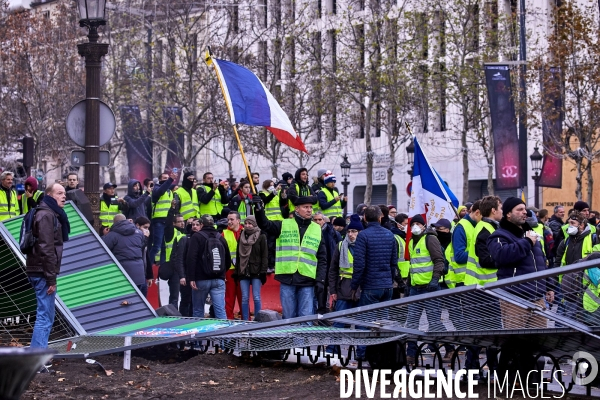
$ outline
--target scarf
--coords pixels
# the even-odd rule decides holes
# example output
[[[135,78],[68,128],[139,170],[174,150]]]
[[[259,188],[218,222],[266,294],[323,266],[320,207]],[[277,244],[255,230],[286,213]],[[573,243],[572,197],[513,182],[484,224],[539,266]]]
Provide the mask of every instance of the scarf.
[[[240,274],[244,274],[245,269],[247,268],[253,244],[256,242],[261,232],[260,228],[256,227],[245,227],[240,237],[238,246],[239,256]]]
[[[49,206],[51,210],[58,214],[58,219],[61,225],[62,232],[63,242],[69,241],[70,226],[68,218],[66,212],[62,208],[58,206],[57,202],[52,196],[47,195],[43,197],[42,201]]]
[[[350,264],[349,265],[349,260],[348,251],[353,248],[355,243],[351,243],[348,236],[346,236],[346,237],[342,242],[340,252],[339,267],[342,268],[349,268]]]

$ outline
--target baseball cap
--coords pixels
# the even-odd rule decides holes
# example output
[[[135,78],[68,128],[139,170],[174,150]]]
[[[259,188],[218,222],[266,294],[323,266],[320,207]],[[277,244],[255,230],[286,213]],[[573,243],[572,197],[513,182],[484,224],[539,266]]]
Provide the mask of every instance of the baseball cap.
[[[105,190],[109,188],[115,188],[118,186],[115,184],[113,184],[110,182],[106,183],[105,183],[103,187],[103,190]]]
[[[445,228],[450,229],[452,228],[451,223],[449,220],[445,219],[439,219],[437,222],[432,224],[433,227],[441,227]]]

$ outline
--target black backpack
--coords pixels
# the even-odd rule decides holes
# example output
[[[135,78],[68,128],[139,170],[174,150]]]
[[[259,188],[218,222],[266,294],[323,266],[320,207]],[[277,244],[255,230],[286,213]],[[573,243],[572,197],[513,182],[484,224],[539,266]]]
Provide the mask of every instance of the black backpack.
[[[37,211],[37,208],[33,208],[27,212],[23,218],[20,231],[20,238],[19,243],[20,249],[23,254],[29,254],[33,249],[37,241],[37,239],[33,234],[32,230],[33,226],[34,217]],[[55,215],[53,219],[54,225],[54,231],[58,230],[58,221]]]
[[[204,252],[201,259],[204,267],[203,274],[209,279],[221,278],[227,269],[226,261],[225,257],[228,250],[224,246],[220,236],[217,232],[209,233],[200,231],[197,233],[201,235],[208,241],[204,247]]]
[[[37,240],[32,231],[33,223],[34,218],[37,208],[32,208],[34,209],[29,210],[23,218],[20,230],[20,238],[19,243],[21,252],[24,254],[29,254],[32,250]]]

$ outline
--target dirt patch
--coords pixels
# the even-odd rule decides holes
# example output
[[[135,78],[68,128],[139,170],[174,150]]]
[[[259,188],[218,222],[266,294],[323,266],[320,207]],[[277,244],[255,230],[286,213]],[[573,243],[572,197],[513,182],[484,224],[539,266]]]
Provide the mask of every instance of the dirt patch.
[[[107,376],[99,366],[87,364],[85,360],[57,359],[52,366],[57,374],[38,374],[24,395],[22,399],[109,399],[132,398],[177,399],[228,398],[242,396],[246,399],[259,399],[339,398],[339,384],[336,380],[336,370],[322,364],[305,365],[252,358],[247,359],[227,354],[201,354],[191,351],[180,352],[173,350],[168,354],[160,349],[134,353],[130,371],[123,370],[123,357],[114,355],[94,358],[113,374]]]
[[[340,399],[339,366],[327,367],[325,362],[301,365],[291,362],[269,360],[259,357],[240,357],[224,353],[210,354],[200,354],[195,351],[180,351],[172,347],[163,346],[134,351],[130,371],[123,370],[123,355],[111,355],[94,358],[109,372],[108,376],[100,366],[88,364],[84,359],[55,359],[53,365],[56,374],[38,374],[22,398],[27,399],[225,399],[231,400],[238,399]],[[488,398],[486,385],[477,387],[480,400]],[[567,395],[562,399],[581,399],[586,397]],[[367,398],[364,385],[362,385],[361,398]],[[379,386],[373,398],[380,398]],[[514,399],[523,399],[517,391]],[[357,364],[351,361],[351,367]]]

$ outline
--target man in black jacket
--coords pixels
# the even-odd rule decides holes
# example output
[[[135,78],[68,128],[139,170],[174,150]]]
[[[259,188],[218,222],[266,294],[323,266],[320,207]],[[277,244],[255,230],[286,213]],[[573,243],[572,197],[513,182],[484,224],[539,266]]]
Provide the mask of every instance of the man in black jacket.
[[[255,215],[259,227],[268,234],[277,238],[277,245],[275,273],[275,279],[280,282],[280,296],[284,319],[314,314],[313,303],[314,305],[315,292],[320,293],[325,291],[325,284],[327,269],[327,252],[321,236],[321,227],[312,221],[312,207],[316,202],[316,197],[296,197],[295,204],[294,219],[287,219],[283,221],[270,221],[266,218],[262,201],[259,196],[254,196]]]
[[[66,214],[63,209],[66,201],[65,189],[58,183],[48,184],[42,203],[38,207],[33,219],[32,232],[36,240],[32,250],[28,253],[26,261],[26,270],[28,278],[34,289],[37,303],[36,319],[33,331],[30,347],[46,348],[55,316],[55,301],[57,280],[62,260],[63,242],[68,240],[70,225]]]
[[[210,293],[215,315],[219,319],[227,319],[225,308],[225,274],[228,267],[232,264],[231,255],[228,249],[227,243],[221,235],[214,227],[214,220],[211,215],[206,214],[201,217],[202,226],[200,231],[192,235],[189,241],[188,250],[186,260],[186,277],[192,289],[193,317],[204,317],[204,307],[207,296]],[[209,244],[209,238],[220,240],[223,252],[219,251],[221,267],[221,273],[217,276],[209,276],[206,271],[212,270],[214,266],[208,266],[203,258],[206,248]],[[212,251],[214,255],[214,249],[207,249]]]

